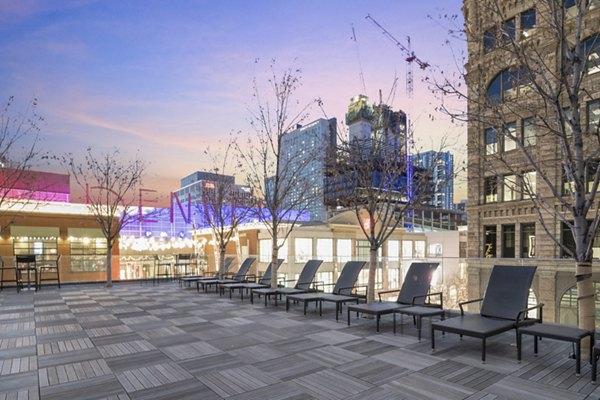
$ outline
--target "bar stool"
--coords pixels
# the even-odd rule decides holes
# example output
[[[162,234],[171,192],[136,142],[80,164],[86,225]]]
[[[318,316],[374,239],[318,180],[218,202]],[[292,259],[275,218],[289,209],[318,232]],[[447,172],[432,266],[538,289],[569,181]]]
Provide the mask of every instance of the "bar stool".
[[[35,255],[16,255],[17,282],[18,289],[24,290],[24,286],[23,273],[26,273],[27,277],[27,288],[31,290],[31,272],[35,273],[34,274],[34,281],[33,279],[34,288],[37,292],[38,288],[38,277],[36,257]]]
[[[0,291],[2,291],[5,282],[14,283],[15,283],[17,289],[17,293],[19,290],[19,286],[17,283],[17,275],[18,277],[17,269],[16,265],[5,265],[4,260],[4,258],[0,257]],[[14,276],[14,279],[6,279],[5,276],[5,270],[10,271],[12,271],[12,275]]]
[[[42,281],[56,281],[60,290],[60,286],[61,288],[60,280],[59,263],[61,255],[53,256],[55,255],[46,255],[40,262],[38,266],[38,277],[39,275],[38,284],[38,289],[41,289]],[[55,274],[55,277],[44,277],[45,273]]]

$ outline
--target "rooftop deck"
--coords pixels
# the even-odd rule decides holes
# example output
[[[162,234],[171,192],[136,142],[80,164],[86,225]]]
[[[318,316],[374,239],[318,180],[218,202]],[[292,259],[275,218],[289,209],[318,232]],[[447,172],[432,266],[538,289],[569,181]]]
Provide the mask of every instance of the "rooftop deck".
[[[428,325],[424,326],[424,339],[419,343],[411,320],[404,318],[403,333],[392,334],[390,315],[382,319],[381,334],[376,334],[374,320],[355,319],[349,328],[345,321],[335,322],[333,307],[324,308],[323,318],[311,307],[307,316],[303,316],[301,306],[286,313],[284,306],[265,308],[261,301],[255,304],[180,288],[177,284],[143,285],[131,283],[117,285],[109,291],[100,285],[66,286],[59,290],[46,287],[38,293],[15,293],[14,288],[0,293],[0,399],[253,399],[529,399],[600,399],[600,386],[591,385],[589,364],[582,361],[582,376],[575,377],[574,360],[568,358],[571,348],[569,344],[546,339],[540,342],[540,356],[534,357],[531,337],[524,337],[525,346],[522,363],[517,363],[513,332],[488,340],[488,362],[481,364],[480,340],[465,338],[461,343],[456,335],[439,336],[436,352],[431,354]]]

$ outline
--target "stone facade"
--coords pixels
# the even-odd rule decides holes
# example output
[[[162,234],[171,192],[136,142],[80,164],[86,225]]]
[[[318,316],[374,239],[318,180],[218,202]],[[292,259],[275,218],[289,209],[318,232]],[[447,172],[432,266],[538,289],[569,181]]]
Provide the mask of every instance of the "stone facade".
[[[563,240],[562,222],[541,209],[542,219],[527,191],[540,198],[550,199],[555,206],[559,206],[542,175],[556,188],[563,188],[560,143],[556,136],[549,133],[553,129],[559,132],[558,121],[552,120],[540,99],[525,80],[526,73],[521,73],[519,54],[536,54],[537,59],[543,60],[547,71],[543,76],[549,79],[560,67],[560,48],[550,22],[556,23],[555,15],[561,15],[559,23],[569,34],[574,31],[577,11],[568,1],[563,11],[561,1],[497,0],[465,0],[463,6],[468,43],[468,62],[465,67],[468,90],[468,224],[469,296],[473,299],[483,294],[491,266],[498,264],[538,265],[538,272],[532,288],[538,301],[545,303],[544,319],[548,321],[561,321],[559,303],[564,294],[575,285],[573,261],[563,257],[563,252],[555,240]],[[600,98],[600,70],[587,73],[582,85],[586,88],[580,124],[589,123],[590,117],[585,112],[591,101]],[[600,1],[592,0],[582,19],[582,41],[600,34]],[[526,142],[528,152],[540,168],[535,174],[523,150]],[[598,142],[592,142],[593,135],[588,135],[589,151],[598,150]],[[594,273],[594,281],[600,282],[600,270]],[[535,143],[527,141],[535,130]],[[527,64],[527,68],[536,69],[539,65]],[[514,137],[524,145],[512,143]],[[564,95],[564,103],[567,108],[568,100]],[[551,12],[550,3],[557,7]]]

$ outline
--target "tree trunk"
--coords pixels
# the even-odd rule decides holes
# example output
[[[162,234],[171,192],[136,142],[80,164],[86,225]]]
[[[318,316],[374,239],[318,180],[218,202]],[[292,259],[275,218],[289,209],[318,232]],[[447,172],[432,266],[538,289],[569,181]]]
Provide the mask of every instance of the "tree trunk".
[[[367,292],[367,303],[370,304],[374,302],[375,298],[375,285],[376,275],[378,260],[377,253],[377,249],[370,248],[370,258],[368,279]]]
[[[595,329],[595,295],[593,286],[592,271],[592,261],[578,261],[576,264],[576,275],[578,295],[578,323],[580,328],[588,330],[592,330]],[[588,340],[584,340],[582,344],[582,354],[586,354],[590,345]]]
[[[107,250],[106,263],[106,287],[108,288],[112,287],[112,245],[108,244]]]
[[[225,260],[226,248],[221,246],[219,254],[219,258],[218,277],[221,279],[223,279],[225,272]]]
[[[277,261],[278,257],[278,249],[275,244],[272,249],[271,266],[271,288],[275,289],[276,287],[277,289],[277,279],[278,265]]]

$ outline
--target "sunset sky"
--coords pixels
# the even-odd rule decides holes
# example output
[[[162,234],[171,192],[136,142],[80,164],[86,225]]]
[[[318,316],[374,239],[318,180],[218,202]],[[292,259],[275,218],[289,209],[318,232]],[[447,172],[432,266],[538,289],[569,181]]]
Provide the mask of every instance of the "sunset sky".
[[[16,96],[13,111],[21,112],[33,97],[39,100],[39,112],[46,118],[41,133],[43,148],[56,154],[68,152],[81,153],[89,146],[98,151],[109,151],[115,146],[131,156],[138,150],[150,166],[144,182],[146,188],[157,189],[163,199],[179,186],[179,178],[207,167],[208,161],[202,152],[209,146],[215,148],[219,139],[226,141],[231,132],[251,132],[248,121],[252,105],[252,78],[264,83],[271,58],[276,59],[278,68],[301,68],[303,84],[297,94],[301,103],[321,97],[326,115],[342,121],[350,98],[364,91],[359,77],[361,64],[368,96],[376,101],[380,88],[385,101],[397,76],[399,86],[389,102],[394,108],[405,110],[414,123],[415,138],[424,149],[438,149],[441,136],[447,136],[458,166],[466,159],[466,127],[450,125],[448,118],[433,111],[439,102],[421,79],[439,69],[457,70],[463,43],[444,44],[449,24],[437,16],[460,14],[461,0],[431,0],[416,2],[393,0],[294,0],[171,0],[0,0],[0,99]],[[408,99],[405,93],[405,55],[365,17],[368,13],[404,44],[409,34],[416,55],[433,66],[424,72],[414,65],[414,98]],[[458,181],[455,202],[466,197],[464,175]],[[315,108],[310,119],[324,117],[323,112]],[[356,33],[356,44],[352,39],[352,25]],[[47,166],[51,170],[60,171],[57,166]]]

